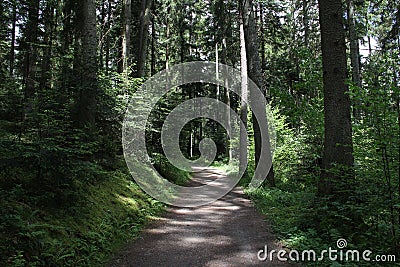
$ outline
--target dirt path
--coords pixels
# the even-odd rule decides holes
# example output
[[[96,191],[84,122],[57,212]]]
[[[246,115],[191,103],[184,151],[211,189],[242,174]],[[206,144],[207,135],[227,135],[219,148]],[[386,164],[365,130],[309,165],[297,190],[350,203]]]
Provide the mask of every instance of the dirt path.
[[[241,188],[235,188],[228,195],[209,205],[195,208],[169,208],[162,218],[152,223],[145,229],[140,238],[131,243],[126,249],[111,262],[110,267],[119,266],[147,266],[151,267],[182,266],[242,266],[289,266],[289,264],[275,260],[271,262],[267,261],[263,262],[257,259],[257,252],[267,244],[269,251],[282,248],[276,242],[265,221],[265,217],[257,212],[250,201],[246,199]],[[224,174],[215,169],[208,168],[193,177],[191,185],[196,186],[217,178]]]

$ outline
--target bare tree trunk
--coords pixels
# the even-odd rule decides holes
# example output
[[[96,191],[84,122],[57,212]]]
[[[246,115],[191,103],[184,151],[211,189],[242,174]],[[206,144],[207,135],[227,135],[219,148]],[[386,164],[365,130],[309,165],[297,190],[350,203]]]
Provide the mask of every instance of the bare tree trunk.
[[[343,22],[343,13],[341,0],[319,0],[319,9],[321,30],[322,50],[323,71],[324,93],[325,130],[324,147],[324,152],[322,162],[322,172],[320,181],[318,185],[318,192],[324,195],[337,193],[338,189],[334,186],[345,177],[350,178],[354,161],[353,157],[352,140],[351,109],[348,86],[346,83],[347,75],[347,62],[345,36],[345,32]],[[340,169],[339,173],[332,171],[336,163]]]
[[[125,21],[124,25],[123,44],[123,70],[126,72],[130,64],[130,50],[131,30],[131,12],[132,8],[131,4],[131,0],[124,0],[124,13]]]
[[[121,55],[121,59],[119,65],[119,72],[122,73],[126,73],[128,68],[130,64],[130,51],[131,29],[131,15],[132,9],[131,0],[123,0],[123,9],[122,24],[121,26],[122,30]]]
[[[152,32],[151,43],[151,74],[152,76],[155,75],[156,71],[156,49],[155,45],[156,39],[155,20],[155,13],[154,11],[151,17],[151,23],[152,27],[151,32]],[[152,9],[155,10],[155,9],[156,8]]]
[[[241,69],[241,97],[240,118],[246,128],[240,130],[240,172],[245,171],[247,164],[246,165],[247,159],[247,122],[248,108],[247,104],[248,100],[248,83],[247,60],[246,45],[244,29],[244,19],[242,1],[239,1],[239,20],[240,42],[240,47]]]
[[[43,57],[42,61],[41,72],[40,87],[43,88],[50,88],[51,73],[51,59],[53,44],[53,34],[54,30],[53,26],[54,14],[54,7],[49,4],[50,5],[46,7],[45,14],[45,18],[47,18],[45,22],[45,32],[44,39],[45,47],[43,53]]]
[[[231,125],[230,108],[231,104],[229,86],[229,81],[228,79],[224,79],[224,102],[227,106],[227,108],[225,114],[226,115],[225,120],[226,120],[228,129],[227,130],[231,131]],[[227,52],[226,39],[224,36],[223,40],[223,44],[222,48],[223,48],[222,52],[221,59],[222,64],[227,64]],[[227,143],[226,151],[225,152],[227,157],[230,159],[233,157],[231,145],[230,143]]]
[[[170,29],[170,25],[168,17],[166,19],[166,37],[167,43],[166,41],[165,56],[165,67],[167,71],[169,68],[169,47]],[[167,11],[170,11],[170,8],[168,8]]]
[[[100,48],[99,55],[99,68],[101,69],[105,69],[104,58],[105,47],[105,43],[104,41],[108,32],[107,28],[107,24],[106,5],[106,0],[101,0],[101,12],[100,23],[101,27],[99,39],[99,50]]]
[[[28,14],[28,19],[24,45],[28,46],[25,53],[24,66],[24,82],[25,90],[24,95],[25,99],[24,118],[26,118],[27,114],[32,111],[33,105],[32,99],[35,93],[36,88],[35,83],[36,83],[37,61],[37,45],[38,33],[39,13],[40,1],[31,0],[30,2]]]
[[[359,42],[355,26],[354,11],[354,4],[353,0],[348,0],[348,11],[347,9],[348,15],[349,32],[350,42],[350,52],[352,72],[352,80],[355,86],[361,88],[362,84],[361,82],[360,65]],[[354,117],[358,119],[360,116],[359,110],[355,107],[353,107],[353,113]],[[357,106],[357,102],[356,105]]]
[[[108,0],[107,18],[106,27],[107,34],[106,38],[105,57],[105,70],[108,75],[109,69],[110,53],[111,37],[110,39],[111,31],[110,33],[111,28],[111,24],[112,8],[112,0]]]
[[[148,30],[150,22],[152,4],[152,0],[142,0],[142,7],[139,19],[140,23],[139,32],[137,38],[138,43],[136,61],[137,59],[137,70],[136,77],[144,77],[146,59],[147,57]]]
[[[258,52],[259,50],[259,43],[256,28],[254,16],[253,5],[252,0],[247,0],[245,5],[246,17],[246,22],[245,33],[247,49],[247,54],[249,69],[249,78],[253,80],[261,90],[265,98],[266,93],[266,89],[262,72],[260,57]],[[270,145],[269,144],[270,140],[262,140],[262,132],[259,123],[265,123],[258,121],[253,112],[252,117],[254,134],[255,150],[255,164],[256,168],[259,164],[265,165],[269,163],[264,162],[260,162],[260,158],[262,153],[262,149],[269,149]],[[275,186],[275,179],[273,169],[272,165],[267,177],[267,181],[270,186]],[[262,117],[266,117],[266,106],[259,112],[263,112]],[[257,177],[257,179],[263,179],[263,177]],[[267,124],[267,121],[264,122]]]
[[[81,92],[81,96],[78,105],[78,118],[81,126],[87,126],[90,128],[95,125],[95,121],[97,105],[97,101],[96,96],[98,92],[97,75],[98,66],[97,65],[97,40],[96,17],[96,0],[84,0],[82,4],[83,9],[82,10],[83,19],[82,30],[82,58],[81,62],[82,66],[82,78],[80,82]]]
[[[15,57],[15,50],[16,32],[17,13],[17,7],[15,2],[13,2],[13,4],[12,9],[13,7],[12,14],[12,22],[11,37],[10,56],[10,76],[12,76],[14,75]]]
[[[400,95],[398,95],[397,98],[397,110],[398,128],[398,142],[397,146],[398,152],[398,163],[397,161],[398,167],[398,180],[397,182],[398,188],[397,190],[400,197]],[[394,76],[394,83],[396,87],[398,84],[398,75],[395,71]],[[398,208],[398,221],[400,225],[400,211]],[[400,45],[400,39],[399,37],[398,42]]]
[[[266,60],[265,41],[265,34],[264,15],[264,7],[262,3],[259,4],[260,10],[260,25],[261,41],[260,46],[261,44],[261,67],[263,74],[266,69]]]
[[[218,43],[215,44],[216,61],[216,79],[218,82],[219,78],[219,56]],[[220,95],[220,88],[219,84],[217,84],[216,97],[217,101],[219,99]]]

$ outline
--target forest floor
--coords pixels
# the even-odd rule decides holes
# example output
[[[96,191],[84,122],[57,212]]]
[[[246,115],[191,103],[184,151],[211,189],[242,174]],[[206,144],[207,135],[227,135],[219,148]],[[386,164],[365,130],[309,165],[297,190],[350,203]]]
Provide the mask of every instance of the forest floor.
[[[268,251],[282,249],[282,245],[277,242],[265,217],[256,211],[251,201],[246,198],[241,187],[236,187],[227,195],[211,204],[194,208],[185,208],[171,207],[158,219],[149,224],[140,237],[125,247],[108,265],[109,267],[119,266],[245,266],[289,266],[288,262],[280,262],[275,258],[272,262],[258,260],[257,255],[258,251],[268,246]],[[188,186],[198,186],[223,175],[219,170],[208,168],[194,175]]]

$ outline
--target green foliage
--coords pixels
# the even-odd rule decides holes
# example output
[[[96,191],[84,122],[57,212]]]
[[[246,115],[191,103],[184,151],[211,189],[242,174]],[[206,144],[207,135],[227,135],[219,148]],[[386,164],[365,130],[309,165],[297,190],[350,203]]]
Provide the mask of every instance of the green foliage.
[[[41,1],[36,13],[29,1],[0,1],[0,222],[0,265],[23,266],[99,266],[116,247],[135,236],[148,217],[157,213],[162,206],[142,193],[126,172],[121,159],[121,127],[129,98],[146,78],[133,79],[131,72],[138,66],[129,59],[129,68],[118,73],[121,63],[121,33],[122,1],[97,1],[98,59],[97,94],[96,123],[90,128],[82,127],[76,115],[82,93],[84,80],[82,51],[88,51],[78,30],[82,25],[80,13],[82,6],[76,1]],[[369,38],[379,43],[376,48],[372,41],[370,54],[362,53],[362,88],[350,85],[354,111],[360,111],[353,121],[354,158],[354,178],[344,177],[334,185],[340,189],[340,197],[335,199],[316,195],[321,163],[324,134],[321,55],[317,4],[311,1],[269,1],[259,0],[256,9],[263,8],[263,17],[257,16],[263,71],[267,86],[267,98],[272,106],[272,115],[268,120],[276,129],[277,141],[273,160],[277,189],[263,188],[248,192],[260,210],[269,216],[278,235],[289,246],[297,249],[332,246],[339,237],[345,237],[357,249],[367,248],[384,253],[391,252],[399,254],[400,232],[400,101],[399,79],[398,6],[397,1],[355,1],[356,30],[362,44],[366,45]],[[237,5],[234,1],[168,1],[157,3],[152,9],[149,45],[145,73],[157,71],[180,62],[216,59],[215,45],[220,49],[220,62],[237,67],[239,63]],[[146,140],[153,166],[169,181],[183,186],[189,175],[170,164],[163,154],[160,133],[165,119],[172,109],[191,97],[217,97],[215,85],[189,84],[178,88],[163,97],[151,114],[146,131]],[[187,124],[180,134],[180,150],[191,159],[199,157],[198,145],[205,136],[216,140],[218,161],[215,165],[227,171],[238,171],[231,166],[226,166],[226,132],[215,122],[200,117]],[[140,43],[140,8],[132,13],[131,50],[135,60],[142,56],[135,53]],[[249,129],[249,166],[241,185],[246,185],[254,172],[254,151],[253,130]],[[239,110],[240,97],[230,94],[230,104],[233,110]],[[12,43],[12,27],[16,24],[16,40]],[[338,262],[331,263],[323,262],[321,266],[341,266]],[[340,171],[340,165],[331,170]]]
[[[189,173],[178,168],[171,164],[166,157],[160,154],[153,154],[152,163],[155,168],[158,172],[161,175],[166,179],[171,182],[178,185],[183,185],[190,179],[190,175]]]
[[[364,63],[363,88],[359,88],[350,84],[350,95],[356,109],[362,115],[353,118],[353,134],[355,165],[354,170],[346,170],[339,173],[354,173],[356,177],[344,176],[334,186],[340,190],[341,198],[324,197],[316,195],[318,178],[320,173],[320,160],[322,156],[323,124],[323,109],[320,82],[319,63],[313,65],[307,53],[299,53],[300,65],[299,71],[301,79],[292,84],[292,92],[304,95],[299,97],[287,90],[281,90],[282,86],[272,81],[274,100],[274,115],[272,119],[277,132],[277,147],[274,154],[274,166],[278,189],[260,188],[254,191],[245,191],[253,200],[259,210],[268,216],[278,237],[291,249],[325,249],[330,246],[335,247],[336,239],[345,238],[349,243],[349,248],[361,250],[368,249],[377,254],[393,254],[398,256],[399,224],[399,151],[400,143],[399,116],[398,57],[398,51],[390,50],[374,54]],[[318,263],[307,263],[307,266],[356,266],[352,263],[326,261]],[[375,263],[357,262],[357,266],[376,266]],[[337,165],[331,170],[340,172],[341,166]],[[307,98],[310,94],[313,98]]]
[[[110,254],[126,242],[136,237],[141,228],[147,220],[161,211],[162,205],[144,194],[125,171],[116,170],[106,172],[107,178],[92,185],[81,185],[80,196],[78,200],[68,202],[69,208],[52,208],[47,205],[40,204],[40,196],[33,196],[30,190],[18,185],[7,191],[2,190],[1,195],[0,230],[2,237],[0,244],[1,266],[25,266],[24,264],[31,266],[100,266],[106,261]]]

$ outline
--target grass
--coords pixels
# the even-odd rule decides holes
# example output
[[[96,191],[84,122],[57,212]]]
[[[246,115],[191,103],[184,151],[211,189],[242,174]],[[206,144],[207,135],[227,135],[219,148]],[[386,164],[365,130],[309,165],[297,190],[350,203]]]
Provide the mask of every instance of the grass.
[[[300,253],[305,250],[314,250],[318,259],[322,250],[326,250],[330,247],[335,250],[337,247],[336,241],[341,238],[345,238],[348,242],[348,246],[343,250],[345,254],[347,250],[359,250],[361,255],[363,251],[367,249],[373,251],[371,258],[378,254],[389,255],[390,253],[383,251],[379,252],[378,248],[370,245],[365,247],[359,236],[354,237],[342,236],[337,229],[320,224],[327,220],[326,214],[330,211],[323,211],[324,207],[319,207],[314,203],[315,199],[315,193],[310,189],[302,191],[293,189],[288,191],[275,188],[261,188],[254,189],[245,189],[245,193],[250,197],[259,211],[267,216],[268,221],[271,223],[273,230],[279,240],[287,249],[300,251]],[[376,262],[358,261],[331,261],[326,254],[323,261],[301,261],[301,266],[377,266]],[[389,262],[387,263],[380,263],[379,266],[399,266],[398,263]]]
[[[96,183],[82,186],[76,201],[71,201],[67,207],[57,208],[41,205],[37,197],[31,196],[30,192],[21,186],[17,186],[10,191],[1,191],[1,206],[5,207],[0,213],[0,231],[1,235],[0,246],[0,266],[102,266],[109,259],[111,255],[129,241],[137,237],[141,229],[147,222],[163,210],[163,205],[147,195],[132,181],[132,177],[124,170],[107,171],[106,177]]]

